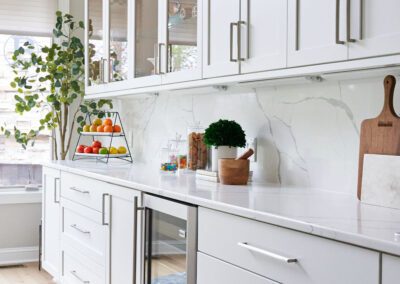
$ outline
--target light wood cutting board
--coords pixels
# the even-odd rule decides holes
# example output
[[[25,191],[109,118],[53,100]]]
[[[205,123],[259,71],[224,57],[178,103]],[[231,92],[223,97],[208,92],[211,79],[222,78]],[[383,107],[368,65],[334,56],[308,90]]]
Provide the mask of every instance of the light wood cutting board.
[[[364,154],[400,155],[400,117],[395,113],[393,103],[393,98],[396,81],[394,76],[387,76],[384,80],[384,104],[382,112],[375,118],[364,120],[361,125],[360,141],[359,162],[358,187],[357,193],[358,199],[361,199],[362,191],[362,184],[363,168]],[[388,168],[387,171],[396,170]]]

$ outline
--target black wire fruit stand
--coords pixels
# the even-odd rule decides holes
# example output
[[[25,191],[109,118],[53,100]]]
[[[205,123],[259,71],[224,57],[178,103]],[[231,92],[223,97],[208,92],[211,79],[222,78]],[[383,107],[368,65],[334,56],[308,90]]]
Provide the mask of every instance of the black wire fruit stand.
[[[119,124],[121,128],[121,132],[80,132],[76,145],[74,154],[71,160],[80,160],[89,159],[93,160],[94,159],[101,162],[108,163],[109,159],[118,159],[133,163],[133,159],[131,153],[127,140],[125,131],[123,127],[119,112],[114,112],[106,111],[104,118],[109,118],[113,120],[113,125]],[[86,137],[92,137],[92,141],[95,141],[97,137],[109,137],[110,139],[108,150],[106,154],[81,153],[77,153],[76,150],[83,136]],[[125,154],[110,154],[110,149],[113,144],[113,140],[116,138],[123,138],[124,140],[127,151]],[[87,113],[84,120],[85,124],[92,125],[91,117],[95,115],[97,119],[97,114]]]

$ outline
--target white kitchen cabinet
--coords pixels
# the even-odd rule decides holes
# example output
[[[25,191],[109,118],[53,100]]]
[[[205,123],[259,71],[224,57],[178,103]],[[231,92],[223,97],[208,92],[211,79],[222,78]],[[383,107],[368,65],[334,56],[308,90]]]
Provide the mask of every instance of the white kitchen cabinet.
[[[347,0],[289,0],[288,5],[288,66],[290,67],[348,60],[348,48],[345,39],[346,20],[345,13]]]
[[[60,276],[61,261],[60,246],[60,225],[61,221],[60,208],[60,171],[45,167],[43,170],[43,185],[42,230],[42,262],[43,268],[53,276],[55,280],[58,280]]]
[[[113,186],[109,198],[109,210],[108,219],[106,216],[106,222],[108,225],[108,242],[109,246],[108,251],[109,255],[107,258],[109,270],[108,274],[109,284],[128,284],[135,283],[134,276],[138,284],[141,268],[140,270],[139,261],[141,254],[138,248],[135,244],[141,242],[139,237],[141,230],[141,223],[135,221],[140,219],[136,215],[136,205],[141,196],[140,192],[130,189]],[[134,271],[134,261],[136,258],[136,271]]]
[[[263,284],[275,284],[279,283],[245,270],[212,257],[205,254],[199,252],[197,255],[198,257],[197,261],[198,263],[197,280],[197,284],[223,284],[240,283]]]
[[[205,14],[203,22],[204,30],[203,46],[204,52],[203,67],[204,77],[206,78],[270,70],[286,67],[287,33],[287,1],[275,0],[224,0],[214,1],[204,1],[204,8]]]
[[[128,44],[129,33],[128,16],[132,4],[132,0],[113,1],[109,0],[85,0],[85,62],[88,62],[85,67],[85,84],[87,93],[94,93],[117,90],[126,87],[126,81],[130,75],[130,71],[131,54],[127,51],[131,48]]]
[[[382,254],[382,279],[381,283],[384,284],[392,284],[399,283],[400,279],[400,257],[397,257],[385,254]]]
[[[241,0],[241,16],[239,28],[241,29],[241,56],[240,65],[241,73],[248,73],[282,68],[286,68],[287,50],[287,0]]]
[[[203,29],[204,33],[203,40],[203,48],[204,52],[203,63],[203,77],[208,78],[221,76],[239,74],[238,53],[238,29],[238,22],[240,18],[240,0],[203,0],[203,11],[204,9]]]
[[[371,250],[364,249],[295,231],[204,208],[200,208],[198,220],[198,251],[232,264],[267,278],[283,283],[306,284],[311,283],[352,283],[375,284],[379,283],[379,253]]]
[[[379,56],[391,54],[400,53],[400,18],[397,13],[400,9],[400,1],[396,0],[347,0],[351,2],[350,11],[348,11],[350,28],[349,32],[350,38],[354,40],[349,43],[349,59],[355,59],[364,57]]]

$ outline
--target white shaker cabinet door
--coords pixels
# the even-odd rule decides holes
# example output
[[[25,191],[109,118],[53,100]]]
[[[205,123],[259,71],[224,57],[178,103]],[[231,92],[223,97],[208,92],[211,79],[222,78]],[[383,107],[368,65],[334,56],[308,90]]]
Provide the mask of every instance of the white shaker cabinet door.
[[[278,69],[286,67],[287,51],[287,0],[242,0],[241,3],[241,73],[246,73]]]
[[[399,283],[400,281],[400,257],[391,256],[389,255],[383,254],[382,257],[382,284],[392,284]]]
[[[110,195],[107,199],[109,202],[109,206],[106,206],[106,216],[105,221],[109,228],[109,236],[108,240],[109,248],[109,257],[107,258],[109,270],[108,273],[109,284],[126,284],[139,283],[139,273],[141,270],[138,263],[141,253],[134,249],[139,247],[134,245],[135,238],[138,243],[139,239],[136,237],[140,235],[141,230],[137,228],[139,219],[136,215],[135,204],[135,199],[140,200],[140,192],[130,189],[117,186],[113,186],[110,190]],[[135,276],[136,281],[132,280]],[[136,258],[136,264],[134,261]]]
[[[350,3],[349,19],[350,27],[350,36],[353,41],[349,47],[349,58],[352,59],[400,53],[400,19],[399,15],[400,7],[400,0],[348,0]]]
[[[48,168],[43,168],[43,186],[42,219],[42,256],[43,268],[53,276],[57,281],[60,276],[61,259],[60,242],[60,216],[61,218],[60,209],[60,171]]]
[[[347,60],[348,56],[348,47],[345,41],[346,17],[345,13],[346,9],[346,0],[289,0],[288,5],[288,67],[297,66],[310,65],[322,63],[341,61]]]
[[[204,16],[203,21],[203,77],[207,78],[230,75],[234,75],[239,73],[238,52],[238,24],[240,17],[240,0],[203,0],[203,12]]]

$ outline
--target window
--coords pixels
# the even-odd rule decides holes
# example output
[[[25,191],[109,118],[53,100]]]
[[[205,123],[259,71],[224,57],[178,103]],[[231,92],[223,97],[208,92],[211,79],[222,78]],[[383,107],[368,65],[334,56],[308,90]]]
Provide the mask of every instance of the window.
[[[14,125],[19,129],[26,131],[33,128],[37,129],[39,126],[38,118],[42,116],[41,110],[33,111],[23,115],[16,114],[14,110],[15,102],[14,98],[15,90],[10,87],[10,82],[14,79],[15,75],[12,71],[10,64],[12,63],[11,57],[14,51],[26,41],[33,43],[37,48],[34,52],[40,52],[41,47],[50,45],[52,41],[51,37],[36,36],[10,35],[0,33],[0,126],[5,124],[8,129],[13,129]],[[34,147],[29,147],[25,151],[12,137],[8,138],[0,135],[0,161],[7,163],[21,163],[25,162],[34,163],[39,163],[40,161],[49,159],[51,151],[51,145],[49,137],[50,133],[43,132],[36,140]]]

